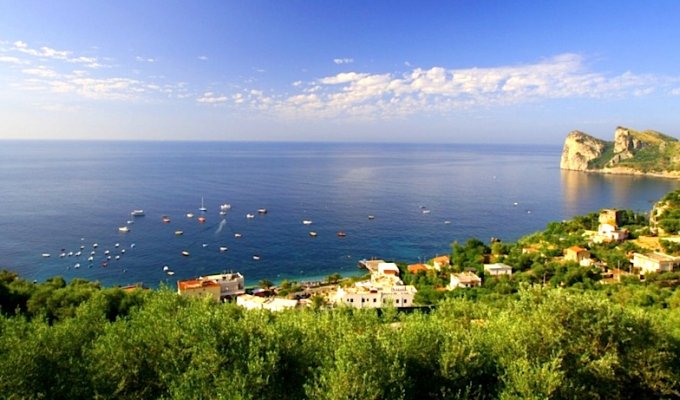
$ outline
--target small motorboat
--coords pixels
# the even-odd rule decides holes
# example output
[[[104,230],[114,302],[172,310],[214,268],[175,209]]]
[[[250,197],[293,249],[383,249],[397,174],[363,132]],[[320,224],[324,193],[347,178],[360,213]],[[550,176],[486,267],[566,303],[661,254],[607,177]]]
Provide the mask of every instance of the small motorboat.
[[[240,233],[235,233],[234,236],[236,238],[241,238],[242,236],[242,234]]]
[[[51,256],[51,254],[49,253],[42,253],[41,256],[47,258]]]
[[[168,216],[164,215],[163,217],[162,215],[162,222],[168,224],[166,223],[170,223],[170,218]]]
[[[93,256],[89,256],[91,257],[87,257],[89,258],[87,259],[89,262],[93,262],[94,261],[94,257]]]
[[[63,252],[59,254],[60,258],[62,258],[66,257],[66,253]]]
[[[130,245],[130,248],[134,248],[136,245],[137,244],[133,243]]]
[[[451,224],[451,221],[450,220],[446,220],[445,219],[444,224]]]
[[[71,257],[72,256],[75,254],[71,251],[70,250],[67,254],[67,256]]]
[[[85,246],[83,245],[81,245],[80,248],[80,250],[84,250]]]
[[[108,267],[108,262],[104,261],[101,262],[101,267],[105,268]]]
[[[314,231],[310,231],[309,234],[310,237],[317,237],[318,233],[317,235],[317,232]]]
[[[128,220],[125,222],[129,225],[134,224],[134,221],[132,220]]]
[[[262,258],[258,255],[253,255],[253,260],[258,261]]]
[[[92,256],[96,254],[96,252],[95,251],[91,251],[90,254],[91,256],[92,254]]]
[[[125,254],[126,250],[125,249],[121,249],[121,254]]]
[[[261,214],[267,214],[267,212],[268,212],[266,208],[260,208],[259,210],[258,208],[258,213]]]
[[[185,250],[186,251],[182,251],[181,254],[183,256],[187,257],[191,254],[189,252]]]
[[[207,243],[203,243],[202,246],[204,248],[208,247],[208,244]]]
[[[110,253],[110,251],[109,250],[105,250],[104,253],[104,255],[109,255]]]
[[[110,255],[106,257],[107,260],[111,260],[112,258]]]
[[[98,243],[95,243],[91,246],[96,249],[98,247]]]
[[[120,260],[120,255],[116,255],[115,258],[115,260]]]
[[[172,271],[167,271],[166,274],[170,276],[173,276],[175,273]]]
[[[336,233],[338,237],[342,237],[341,238],[348,236],[347,235],[344,231],[340,231]]]
[[[80,267],[80,263],[76,263],[74,266],[74,269],[79,269]]]
[[[427,209],[423,209],[422,212],[424,214],[428,214],[432,211],[428,209]]]
[[[301,222],[305,225],[310,225],[312,224],[312,220],[308,220],[306,219]]]
[[[81,256],[82,252],[80,251],[76,251],[78,252],[74,253],[74,256],[78,257]]]
[[[368,215],[368,220],[374,220],[375,218],[375,216],[373,215]]]
[[[115,243],[114,246],[116,248],[120,247],[120,244],[119,243]]]
[[[219,247],[219,251],[221,252],[225,252],[228,251],[228,247],[224,246],[220,246],[222,247]]]
[[[187,219],[188,218],[192,218],[194,217],[194,213],[190,212],[186,214]]]
[[[175,233],[176,236],[180,236],[183,235],[184,232],[181,230],[176,230]]]
[[[134,209],[130,214],[131,216],[136,217],[140,217],[145,215],[144,211],[141,209]]]
[[[169,266],[165,265],[163,267],[163,271],[165,272],[169,271]]]
[[[247,213],[246,216],[247,219],[251,219],[255,218],[255,215],[251,213]]]
[[[203,216],[199,216],[197,219],[198,222],[200,223],[204,223],[206,222],[206,218]]]
[[[223,211],[229,211],[227,210],[231,209],[231,205],[229,203],[225,203],[220,205],[220,210]]]
[[[226,210],[221,210],[220,212],[219,210],[219,215],[224,216],[228,213],[227,212]]]

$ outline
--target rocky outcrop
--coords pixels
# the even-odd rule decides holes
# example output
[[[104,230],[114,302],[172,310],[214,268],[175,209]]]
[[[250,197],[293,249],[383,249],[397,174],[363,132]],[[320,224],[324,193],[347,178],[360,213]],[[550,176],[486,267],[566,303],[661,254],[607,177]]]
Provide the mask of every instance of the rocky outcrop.
[[[605,141],[598,139],[580,131],[571,131],[568,135],[565,141],[562,153],[560,167],[563,169],[584,171],[588,170],[590,166],[590,162],[602,156],[607,144]]]
[[[655,131],[637,131],[623,127],[617,127],[613,142],[603,141],[580,131],[573,131],[568,134],[563,147],[560,169],[615,174],[623,174],[644,175],[674,178],[680,178],[680,143],[674,138]],[[640,151],[646,148],[649,150]]]

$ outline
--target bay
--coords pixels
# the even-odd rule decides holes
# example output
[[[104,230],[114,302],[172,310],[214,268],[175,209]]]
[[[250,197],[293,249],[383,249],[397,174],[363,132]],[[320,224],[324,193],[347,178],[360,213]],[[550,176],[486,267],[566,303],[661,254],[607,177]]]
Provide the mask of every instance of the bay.
[[[627,208],[647,212],[658,198],[680,186],[679,181],[649,177],[600,175],[559,170],[560,146],[427,144],[180,142],[30,141],[4,141],[0,150],[0,268],[12,269],[27,279],[43,280],[54,275],[97,280],[108,286],[142,282],[152,288],[164,283],[174,288],[176,280],[224,271],[240,271],[251,286],[261,279],[317,279],[334,272],[356,274],[358,260],[371,257],[416,262],[449,252],[451,242],[477,237],[487,242],[492,236],[510,241],[543,228],[547,223],[604,208]],[[132,209],[144,209],[146,216],[135,218],[128,234],[117,230],[128,222]],[[205,224],[185,216],[189,211],[198,215],[202,197],[207,208]],[[105,250],[121,257],[102,268]],[[222,202],[233,206],[224,219],[218,214]],[[59,257],[60,252],[76,252],[84,245],[83,255]],[[162,271],[165,264],[176,273],[172,278]],[[92,250],[96,252],[91,268],[86,260]],[[161,223],[162,215],[170,216],[170,224]],[[259,207],[268,209],[264,216],[257,213]],[[338,230],[347,233],[345,238],[337,237]],[[313,221],[312,225],[301,224],[305,218]],[[246,213],[255,213],[254,219],[246,219]],[[312,230],[319,234],[315,239],[308,235]]]

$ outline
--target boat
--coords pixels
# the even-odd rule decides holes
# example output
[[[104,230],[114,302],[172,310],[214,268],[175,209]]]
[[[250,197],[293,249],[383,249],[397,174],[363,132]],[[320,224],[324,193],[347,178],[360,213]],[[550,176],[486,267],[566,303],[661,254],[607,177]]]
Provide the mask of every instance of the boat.
[[[74,266],[74,269],[79,269],[80,267],[80,263],[76,263]]]
[[[180,236],[183,235],[184,232],[181,230],[176,230],[175,233],[176,236]]]
[[[220,212],[219,210],[219,215],[224,216],[228,213],[227,212],[226,210],[221,210]]]
[[[172,271],[167,271],[166,274],[170,276],[173,276],[175,273]]]
[[[49,253],[42,253],[42,257],[43,257],[47,258],[51,256],[51,254]]]
[[[203,216],[199,216],[197,219],[199,223],[204,223],[206,222],[206,218]]]
[[[94,255],[97,253],[95,251],[91,251],[90,254],[90,255]]]
[[[93,262],[94,261],[94,257],[93,256],[89,256],[91,257],[87,257],[89,258],[87,259],[89,262]]]
[[[129,227],[127,226],[122,226],[118,228],[118,231],[122,233],[126,233],[130,231]]]
[[[120,244],[119,243],[115,243],[114,246],[116,248],[120,247]]]
[[[444,224],[451,224],[451,221],[450,220],[446,220],[445,219]]]
[[[73,254],[77,257],[81,256],[82,252],[81,251],[77,251],[77,252]]]
[[[97,248],[98,247],[98,243],[94,243],[92,246],[93,248]]]
[[[317,237],[318,233],[317,235],[317,232],[313,231],[310,231],[309,234],[309,236],[313,237]]]
[[[70,250],[67,254],[68,257],[69,255],[69,257],[74,255],[75,254],[71,251]]]
[[[194,217],[194,213],[190,212],[189,211],[186,215],[187,218],[192,218]]]
[[[165,272],[169,271],[169,266],[165,265],[164,264],[163,271]]]
[[[204,248],[208,247],[208,244],[207,243],[203,243],[202,246]]]
[[[268,212],[266,208],[260,208],[259,210],[258,208],[258,213],[261,214],[267,214],[267,212]]]
[[[251,213],[247,213],[246,216],[247,219],[251,219],[255,217],[255,215]]]
[[[376,217],[372,215],[368,215],[368,219],[370,220],[374,220],[375,218]]]
[[[336,233],[338,237],[346,237],[347,235],[344,231],[340,231]]]
[[[145,215],[144,211],[141,209],[134,209],[130,214],[131,216],[136,217],[140,217]]]
[[[312,220],[304,220],[301,222],[305,225],[310,225],[312,224]]]
[[[110,251],[109,250],[105,250],[104,255],[109,255],[110,253]]]
[[[227,210],[231,209],[231,205],[229,203],[225,203],[220,205],[220,210],[223,211],[229,211]]]
[[[427,209],[423,209],[422,212],[424,214],[428,214],[432,211],[428,209]]]
[[[62,258],[66,257],[66,253],[62,252],[61,254],[60,252],[60,257]]]
[[[119,260],[120,259],[120,255],[116,255],[115,258],[115,260]]]
[[[125,249],[121,249],[121,254],[125,254],[126,250]]]
[[[108,262],[104,261],[101,262],[101,267],[106,268],[104,267],[108,267]]]
[[[201,208],[200,206],[199,211],[204,212],[208,211],[207,210],[207,209],[204,205],[204,199],[202,196],[201,201]]]
[[[181,254],[183,256],[187,257],[191,254],[189,252],[185,250],[186,251],[182,251]]]
[[[168,224],[166,223],[170,223],[170,218],[168,216],[164,215],[163,217],[162,215],[162,222]]]
[[[228,251],[228,247],[224,246],[220,246],[222,247],[219,247],[219,251],[221,252],[225,252]]]
[[[242,236],[242,234],[240,233],[235,233],[234,236],[236,238],[241,238]]]
[[[261,257],[258,255],[253,255],[253,260],[258,261],[259,261]]]
[[[134,220],[128,220],[125,222],[129,225],[134,224]]]

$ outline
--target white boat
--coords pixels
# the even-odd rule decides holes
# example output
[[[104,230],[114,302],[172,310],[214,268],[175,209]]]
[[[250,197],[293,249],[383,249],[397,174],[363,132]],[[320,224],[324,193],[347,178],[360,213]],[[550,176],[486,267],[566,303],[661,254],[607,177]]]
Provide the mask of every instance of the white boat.
[[[88,257],[88,261],[90,262],[94,261],[94,257],[93,256],[89,256],[91,257]]]
[[[121,245],[119,243],[115,243],[114,246],[116,248],[117,248]]]
[[[183,231],[181,230],[177,230],[176,232],[175,230],[175,235],[178,236],[179,236],[183,235]]]
[[[224,246],[221,246],[219,249],[220,252],[224,252],[228,251],[228,247]]]
[[[188,218],[192,218],[194,217],[194,213],[190,212],[186,214],[187,219]]]
[[[259,210],[258,208],[258,213],[261,214],[267,214],[267,212],[268,212],[266,208],[260,208]]]
[[[221,210],[220,212],[219,210],[219,215],[224,216],[228,213],[227,212],[226,210]]]
[[[121,254],[125,254],[126,250],[125,249],[121,249]]]
[[[310,225],[312,224],[312,220],[306,220],[308,219],[304,220],[301,222],[305,225]]]
[[[97,248],[98,247],[98,243],[94,243],[92,246],[93,248]]]
[[[241,238],[242,236],[242,234],[240,233],[235,233],[234,236],[236,238]]]
[[[79,269],[80,267],[80,263],[76,263],[74,266],[74,269]]]
[[[368,215],[368,219],[371,220],[375,219],[375,216],[371,215]]]
[[[110,253],[110,251],[109,250],[105,250],[104,255],[109,255]]]
[[[451,224],[451,221],[450,220],[446,220],[445,219],[444,224]]]
[[[115,260],[119,260],[120,259],[120,255],[116,255],[115,258]]]
[[[187,257],[191,254],[189,252],[185,250],[186,251],[182,251],[181,254],[183,256]]]
[[[172,276],[175,274],[173,271],[167,271],[167,273],[166,271],[167,275]]]
[[[204,199],[202,196],[201,201],[201,208],[200,206],[199,211],[204,212],[208,211],[207,210],[207,209],[204,205]]]
[[[166,272],[169,270],[169,266],[165,265],[163,268],[163,271]]]
[[[204,248],[208,247],[208,244],[207,243],[203,243],[202,246]]]
[[[136,217],[140,217],[145,215],[144,211],[141,209],[134,209],[130,214],[131,216]]]
[[[256,216],[254,214],[248,213],[246,215],[247,220],[248,219],[252,219]]]
[[[81,251],[77,251],[77,252],[73,254],[77,257],[79,257],[82,253]]]
[[[118,228],[118,231],[124,233],[126,233],[130,231],[129,227],[125,226],[122,226]]]
[[[258,255],[253,255],[253,260],[258,261],[260,260],[260,256]]]
[[[428,214],[432,211],[428,209],[424,209],[423,211],[422,209],[422,213],[424,214]]]
[[[231,209],[231,205],[229,203],[225,203],[220,205],[220,210],[223,211],[229,211],[227,210]]]
[[[70,250],[67,254],[68,257],[69,255],[69,257],[74,255],[75,254],[71,251]]]
[[[47,258],[51,256],[51,254],[49,253],[42,253],[42,257],[43,257]]]
[[[309,231],[309,236],[313,237],[317,237],[318,234],[316,233],[318,232],[312,231],[310,233]]]

